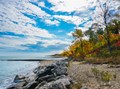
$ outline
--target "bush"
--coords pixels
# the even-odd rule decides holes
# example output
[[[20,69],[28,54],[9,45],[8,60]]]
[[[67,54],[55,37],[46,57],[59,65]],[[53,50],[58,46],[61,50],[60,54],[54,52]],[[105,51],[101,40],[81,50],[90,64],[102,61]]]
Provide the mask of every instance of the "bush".
[[[98,76],[100,74],[100,70],[99,70],[96,68],[91,68],[92,71],[95,76]]]
[[[71,89],[81,89],[82,85],[81,83],[75,83],[77,84],[72,84],[71,87]]]
[[[101,73],[101,77],[102,81],[109,82],[112,78],[112,74],[107,71],[108,72],[102,71]]]
[[[110,82],[108,81],[112,80],[113,75],[109,72],[107,71],[100,71],[99,69],[95,68],[91,68],[91,69],[93,73],[97,79],[98,80],[100,80],[104,82]]]

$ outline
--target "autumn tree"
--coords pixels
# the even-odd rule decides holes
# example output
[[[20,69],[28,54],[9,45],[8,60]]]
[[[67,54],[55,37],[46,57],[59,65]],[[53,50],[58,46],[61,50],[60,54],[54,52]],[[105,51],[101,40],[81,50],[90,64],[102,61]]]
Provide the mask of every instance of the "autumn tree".
[[[82,39],[84,35],[83,34],[82,30],[80,29],[76,29],[74,33],[72,34],[75,39],[74,42],[78,41],[80,43],[80,47],[82,52],[81,52],[84,60],[84,54],[83,43]],[[78,47],[77,49],[79,49]]]
[[[117,14],[118,13],[114,13],[114,14],[112,13],[116,11],[113,11],[119,8],[119,2],[112,0],[97,0],[96,11],[94,12],[95,14],[94,19],[99,25],[100,26],[104,29],[105,29],[106,33],[106,38],[108,46],[108,49],[111,54],[111,48],[110,37],[110,33],[108,28],[108,24]]]

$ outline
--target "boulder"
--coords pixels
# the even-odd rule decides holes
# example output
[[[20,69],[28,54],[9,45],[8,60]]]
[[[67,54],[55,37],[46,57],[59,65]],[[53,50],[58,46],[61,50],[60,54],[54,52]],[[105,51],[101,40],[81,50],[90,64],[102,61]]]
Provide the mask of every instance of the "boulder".
[[[35,89],[35,88],[38,84],[38,82],[34,81],[32,83],[31,81],[28,85],[27,83],[27,87],[26,85],[23,89]]]
[[[40,73],[44,71],[46,67],[44,66],[40,66],[36,68],[32,71],[36,74]]]
[[[65,76],[66,77],[63,77],[54,81],[48,82],[41,86],[39,85],[34,89],[70,89],[70,84],[72,83],[70,78]]]
[[[21,81],[23,82],[16,83],[12,85],[8,88],[6,89],[20,89],[27,85],[29,83],[26,81]]]
[[[56,78],[52,75],[45,75],[45,76],[38,78],[37,82],[38,81],[40,83],[44,81],[48,82],[56,80],[54,79]]]
[[[61,75],[67,75],[67,67],[57,66],[51,71],[55,74],[54,75],[60,76]]]
[[[70,77],[67,76],[67,67],[68,63],[65,61],[59,61],[57,62],[52,64],[48,66],[40,66],[36,68],[33,72],[35,73],[34,79],[32,81],[28,81],[30,80],[26,77],[21,75],[16,75],[15,79],[14,77],[14,82],[16,83],[15,85],[8,88],[9,89],[70,89],[70,86],[72,82],[71,83],[72,79],[71,81]]]
[[[15,83],[24,81],[26,77],[22,75],[16,75],[14,79],[14,81]]]

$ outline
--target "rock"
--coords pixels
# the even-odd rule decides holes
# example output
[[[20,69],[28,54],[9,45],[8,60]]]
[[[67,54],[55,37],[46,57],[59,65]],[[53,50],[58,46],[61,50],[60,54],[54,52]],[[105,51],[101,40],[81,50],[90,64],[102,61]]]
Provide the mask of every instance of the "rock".
[[[50,86],[49,89],[66,89],[66,87],[64,87],[64,85],[60,82],[61,83],[56,83],[55,85],[55,83]]]
[[[27,77],[20,75],[16,75],[14,79],[14,81],[15,83],[25,81],[23,80]]]
[[[55,77],[52,75],[48,75],[38,78],[37,82],[38,81],[40,83],[44,81],[49,82],[55,80]]]
[[[35,87],[39,84],[35,81],[32,82],[28,84],[28,85],[23,88],[24,89],[35,89]]]
[[[14,86],[11,86],[6,89],[18,89]]]
[[[38,85],[35,89],[70,89],[71,79],[68,77],[63,77],[54,81],[49,82],[45,84],[42,86]]]
[[[40,66],[38,67],[33,71],[35,74],[35,76],[33,80],[31,81],[28,80],[27,77],[19,75],[16,75],[15,79],[14,80],[15,84],[16,83],[15,85],[8,88],[9,89],[70,89],[70,84],[72,83],[70,78],[68,77],[67,76],[67,62],[65,61],[59,61],[57,62],[52,64],[48,66],[42,66],[44,67]]]
[[[46,76],[47,75],[53,75],[53,73],[50,68],[46,68],[45,70],[36,74],[35,82],[36,81],[37,81],[42,77]]]
[[[40,66],[36,68],[32,71],[36,74],[44,71],[46,67],[44,66]]]
[[[40,83],[39,84],[35,89],[39,89],[40,87],[45,85],[47,82],[44,81]]]
[[[67,75],[67,67],[57,66],[51,71],[54,73],[54,74],[58,76],[63,75]]]
[[[58,66],[67,67],[68,66],[68,62],[67,62],[63,60],[64,61],[60,61],[56,62],[57,67]]]
[[[20,89],[28,84],[28,82],[24,81],[17,83],[13,85],[12,85],[8,88],[6,89]]]
[[[53,75],[58,76],[63,75],[67,75],[67,67],[66,66],[67,64],[62,62],[58,62],[56,63],[55,63],[51,65],[47,66],[47,67],[42,69],[41,68],[35,69],[39,72],[35,72],[37,76],[36,77],[36,81],[42,77],[48,75]],[[42,70],[38,70],[40,69],[41,69]]]

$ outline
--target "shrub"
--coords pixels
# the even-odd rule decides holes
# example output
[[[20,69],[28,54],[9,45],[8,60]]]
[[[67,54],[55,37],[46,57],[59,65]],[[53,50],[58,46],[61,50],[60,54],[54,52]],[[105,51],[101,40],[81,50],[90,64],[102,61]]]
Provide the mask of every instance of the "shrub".
[[[110,82],[108,81],[112,80],[113,75],[109,72],[107,71],[101,71],[96,68],[91,68],[91,69],[93,73],[97,79],[99,82],[99,80],[105,82]]]
[[[96,77],[99,76],[100,72],[100,70],[98,70],[98,69],[94,67],[95,68],[91,68],[91,69],[93,73]]]
[[[102,71],[101,73],[101,77],[102,81],[109,82],[112,78],[112,74],[107,71]]]
[[[71,85],[71,89],[81,89],[82,85],[81,83],[76,83]]]

